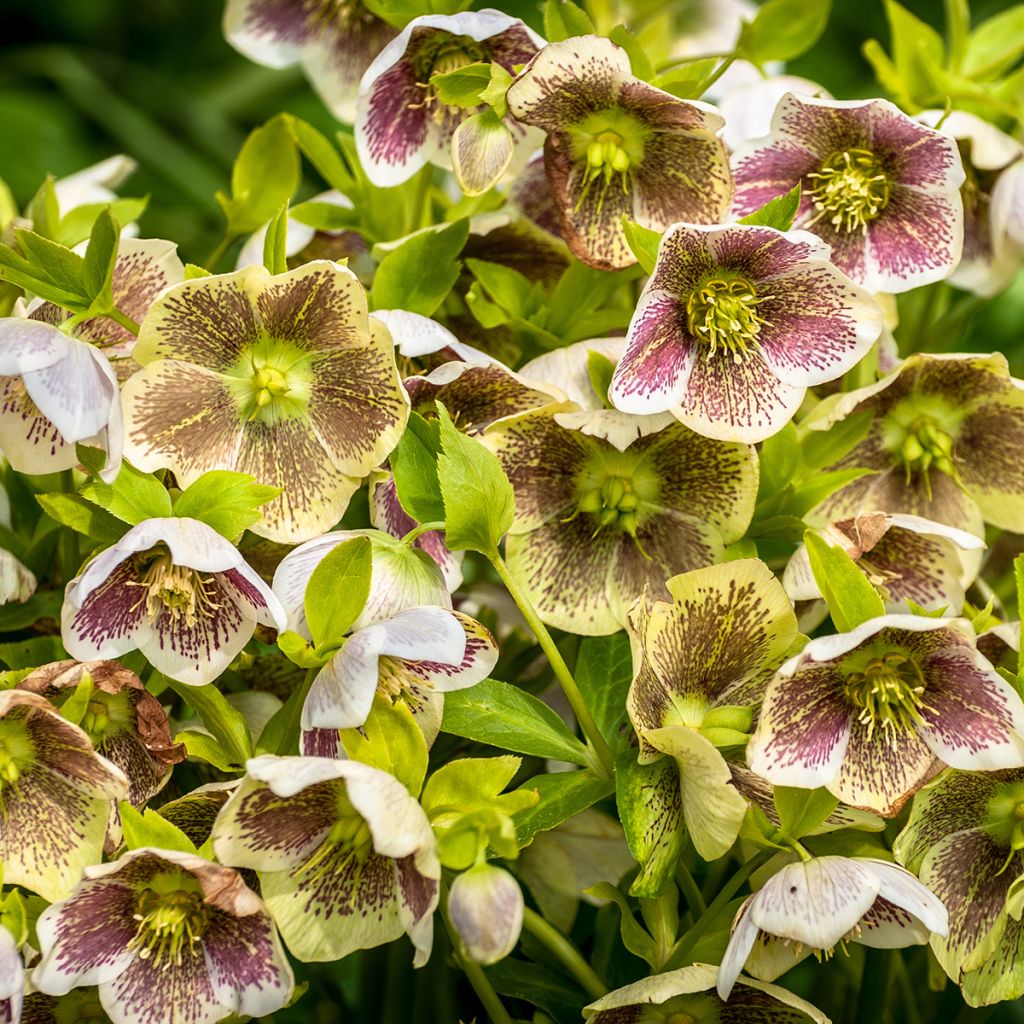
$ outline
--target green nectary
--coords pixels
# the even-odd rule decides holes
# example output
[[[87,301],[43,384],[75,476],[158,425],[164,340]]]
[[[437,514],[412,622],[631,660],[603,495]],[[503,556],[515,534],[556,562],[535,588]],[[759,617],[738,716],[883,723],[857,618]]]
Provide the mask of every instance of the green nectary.
[[[601,451],[589,460],[577,480],[577,505],[571,516],[588,515],[594,523],[596,533],[605,528],[617,529],[634,536],[648,507],[656,501],[660,488],[658,478],[642,458],[628,453]]]
[[[35,748],[29,734],[25,720],[20,717],[8,716],[0,721],[0,804],[3,790],[8,787],[15,787],[27,769],[31,767],[35,760]]]
[[[955,480],[958,474],[953,459],[954,449],[964,414],[945,399],[931,395],[914,395],[900,401],[885,415],[883,422],[883,442],[896,463],[904,467],[908,484],[915,476],[922,476],[930,493],[930,472],[934,469]]]
[[[578,205],[581,205],[591,188],[596,187],[604,194],[610,187],[617,186],[625,192],[629,191],[631,177],[643,160],[645,146],[651,132],[631,115],[619,108],[614,107],[592,113],[569,129],[572,145],[572,155],[583,176],[583,186]]]
[[[290,342],[265,338],[243,354],[227,376],[239,406],[242,421],[259,420],[271,424],[284,420],[302,417],[308,409],[313,379],[311,353]]]
[[[1008,846],[1012,851],[1024,850],[1024,781],[1001,783],[988,801],[984,826],[986,832],[1002,845]]]

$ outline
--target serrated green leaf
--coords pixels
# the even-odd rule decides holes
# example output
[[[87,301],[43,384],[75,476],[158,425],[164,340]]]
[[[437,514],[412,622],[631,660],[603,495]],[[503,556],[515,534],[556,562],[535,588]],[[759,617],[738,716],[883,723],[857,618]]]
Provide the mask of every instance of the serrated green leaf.
[[[120,227],[114,219],[108,207],[97,216],[92,228],[82,270],[82,279],[84,287],[94,309],[105,312],[113,307],[111,287],[114,270],[117,261]]]
[[[378,267],[373,280],[372,301],[374,309],[403,309],[430,317],[448,294],[458,278],[460,268],[457,258],[468,238],[468,219],[463,218],[439,230],[425,230],[415,234],[385,256]]]
[[[120,801],[119,810],[125,845],[129,850],[147,847],[190,853],[196,853],[196,847],[183,831],[152,809],[146,808],[141,813],[127,801]]]
[[[884,604],[880,595],[852,560],[841,548],[831,546],[814,531],[806,531],[804,538],[813,574],[837,629],[842,632],[846,632],[867,621],[885,614]]]
[[[26,258],[38,276],[70,294],[79,295],[81,303],[88,302],[89,298],[83,281],[84,259],[66,247],[25,229],[15,228],[15,236],[18,244]]]
[[[124,461],[116,479],[110,484],[95,478],[82,488],[81,495],[89,501],[111,513],[115,517],[133,525],[140,523],[147,519],[171,516],[171,498],[162,482],[153,475],[143,473]]]
[[[439,100],[449,106],[461,108],[472,108],[481,104],[481,94],[491,81],[490,63],[478,62],[461,67],[447,73],[431,75],[430,84],[435,91]]]
[[[793,224],[794,219],[798,211],[801,199],[801,185],[799,181],[789,192],[770,200],[757,210],[739,220],[739,224],[767,226],[782,231],[789,231]]]
[[[443,765],[431,774],[423,790],[420,802],[428,816],[435,811],[457,808],[467,808],[496,797],[511,781],[522,764],[522,759],[513,755],[503,755],[489,758],[460,758]]]
[[[258,484],[251,475],[225,470],[214,470],[203,474],[177,497],[171,510],[171,515],[196,519],[206,523],[227,539],[234,540],[246,529],[261,519],[260,507],[281,494],[279,488]]]
[[[360,535],[337,545],[318,564],[311,575],[305,591],[305,613],[311,636],[317,647],[336,642],[342,638],[363,609],[370,589],[372,567],[370,539]]]

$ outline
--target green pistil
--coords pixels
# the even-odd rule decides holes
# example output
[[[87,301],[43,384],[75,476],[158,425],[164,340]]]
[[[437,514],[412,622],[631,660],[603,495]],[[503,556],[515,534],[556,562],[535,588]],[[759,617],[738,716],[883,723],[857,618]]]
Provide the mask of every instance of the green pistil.
[[[759,296],[753,286],[746,278],[721,276],[708,279],[692,291],[687,301],[687,311],[690,334],[708,345],[707,360],[711,359],[719,350],[730,353],[735,363],[740,363],[752,352],[760,348],[759,334],[764,326],[771,326],[770,322],[758,314],[756,307],[773,296]]]
[[[832,153],[818,171],[806,175],[814,183],[808,192],[817,211],[810,225],[825,219],[835,230],[844,232],[865,231],[869,222],[875,220],[888,204],[891,192],[891,185],[876,156],[868,149],[855,148]]]
[[[102,743],[113,735],[129,728],[130,718],[127,696],[125,690],[115,694],[109,694],[95,689],[80,724],[95,745]]]
[[[931,470],[937,470],[959,484],[959,478],[953,458],[953,452],[962,414],[926,397],[912,397],[897,404],[886,416],[883,425],[883,441],[897,463],[903,466],[907,483],[918,477],[922,478],[929,500],[932,494],[930,476]]]
[[[595,188],[599,193],[597,204],[601,208],[609,189],[617,189],[628,194],[632,187],[634,173],[643,160],[645,144],[649,131],[626,112],[616,107],[589,115],[570,129],[574,158],[579,169],[582,184],[576,206],[577,211]]]
[[[30,738],[24,721],[11,718],[0,721],[0,809],[3,809],[3,795],[6,790],[11,789],[17,792],[19,781],[35,760],[34,746]]]
[[[626,477],[610,476],[599,486],[583,492],[579,498],[577,509],[566,521],[573,519],[582,513],[589,515],[595,524],[593,536],[606,529],[618,530],[631,536],[645,559],[650,557],[643,548],[637,534],[640,499],[634,487],[632,480]]]
[[[127,947],[142,959],[149,961],[162,970],[180,966],[186,957],[191,958],[202,955],[201,942],[209,924],[210,912],[198,883],[189,876],[183,874],[170,879],[157,878],[139,893],[133,918],[137,923],[136,933]]]
[[[280,342],[269,338],[263,340],[243,355],[228,376],[239,405],[240,416],[243,422],[257,420],[267,423],[274,423],[303,415],[308,407],[311,381],[311,355],[288,342]]]
[[[875,729],[880,728],[893,738],[912,733],[921,721],[921,710],[930,710],[923,697],[926,682],[919,666],[912,656],[903,652],[893,650],[860,661],[859,667],[846,673],[843,685],[845,696],[854,707],[859,709],[858,721],[867,726],[869,739],[873,736]]]
[[[1024,849],[1024,782],[1013,782],[1000,785],[988,802],[984,827],[986,832],[999,844],[1009,847],[1011,854]]]

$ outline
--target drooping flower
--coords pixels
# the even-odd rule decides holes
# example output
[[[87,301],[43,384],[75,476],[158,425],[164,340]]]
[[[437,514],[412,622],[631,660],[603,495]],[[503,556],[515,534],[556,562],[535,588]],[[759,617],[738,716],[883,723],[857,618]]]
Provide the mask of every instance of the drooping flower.
[[[570,411],[571,407],[554,405],[501,421],[485,433],[484,439],[495,451],[515,489],[516,515],[505,546],[509,563],[545,623],[583,635],[614,633],[626,624],[628,609],[647,586],[655,599],[666,595],[664,580],[676,574],[718,561],[725,547],[743,535],[750,521],[757,487],[757,463],[752,447],[710,440],[665,416],[631,417],[613,410]]]
[[[894,844],[894,853],[902,864],[919,874],[921,881],[941,899],[949,911],[949,936],[933,935],[931,947],[944,970],[961,988],[964,998],[973,1007],[1021,997],[1024,992],[1024,977],[1018,968],[1024,929],[1020,892],[1024,871],[1024,770],[969,772],[946,770],[915,797],[908,823]]]
[[[429,163],[451,168],[450,146],[455,132],[476,110],[448,106],[438,96],[432,78],[478,62],[496,63],[511,73],[516,65],[527,63],[545,42],[518,19],[490,8],[447,15],[424,15],[413,19],[375,58],[360,81],[355,133],[360,162],[371,182],[382,187],[399,185]],[[526,135],[519,125],[512,132],[521,142]]]
[[[185,745],[174,742],[167,715],[159,701],[147,691],[135,673],[114,661],[81,662],[66,660],[45,665],[32,671],[18,684],[18,688],[34,693],[59,706],[89,674],[93,687],[87,710],[80,722],[96,751],[124,772],[129,784],[128,800],[138,808],[163,788],[169,779],[174,765],[186,758]]]
[[[385,324],[391,335],[400,356],[410,360],[429,355],[441,354],[445,361],[454,360],[488,363],[493,361],[487,354],[462,342],[447,328],[435,320],[417,313],[404,310],[375,310],[371,315]]]
[[[562,219],[562,233],[573,252],[582,260],[600,269],[617,269],[636,262],[624,236],[623,214],[648,228],[663,230],[679,220],[708,225],[724,219],[731,195],[731,180],[724,145],[716,134],[724,122],[712,107],[695,101],[681,100],[632,76],[628,54],[609,40],[598,36],[581,36],[546,46],[517,77],[507,92],[508,108],[519,121],[546,131],[545,162],[547,177]]]
[[[100,861],[113,800],[127,799],[129,785],[122,771],[95,752],[85,731],[64,720],[53,705],[35,694],[20,690],[0,692],[0,852],[6,884],[22,885],[53,901],[66,896],[86,866]]]
[[[717,990],[722,999],[729,999],[738,976],[744,968],[758,978],[771,982],[810,954],[829,957],[835,948],[851,941],[877,948],[895,948],[927,942],[930,934],[946,935],[948,924],[947,910],[939,899],[906,870],[885,860],[860,857],[824,856],[785,865],[742,905],[733,923],[732,935],[718,972]]]
[[[219,815],[212,837],[219,860],[258,871],[262,894],[292,954],[303,961],[337,960],[356,950],[388,943],[406,933],[416,948],[415,965],[426,963],[432,943],[432,916],[438,900],[440,871],[433,833],[425,813],[401,783],[386,772],[355,761],[324,758],[264,756],[248,761],[246,778]]]
[[[736,225],[709,227],[681,224],[672,226],[662,238],[654,271],[647,283],[630,324],[626,352],[616,368],[609,396],[615,407],[630,413],[671,412],[695,431],[721,440],[756,442],[776,433],[793,417],[809,387],[838,378],[860,360],[882,332],[882,314],[871,297],[831,264],[826,245],[806,232],[782,232],[764,226]]]
[[[709,1024],[716,1022],[732,1024],[829,1024],[827,1017],[813,1006],[783,988],[742,977],[727,1004],[715,992],[717,967],[698,963],[677,970],[657,974],[609,993],[585,1008],[583,1012],[588,1024]]]
[[[736,187],[733,209],[738,216],[750,214],[774,198],[802,185],[801,204],[793,226],[813,231],[831,246],[833,262],[850,277],[873,291],[901,292],[948,277],[960,259],[963,240],[963,205],[959,190],[966,179],[955,140],[911,119],[891,103],[880,99],[842,101],[789,94],[782,98],[774,114],[770,136],[741,146],[732,160]]]
[[[121,402],[117,378],[108,359],[97,347],[68,335],[51,324],[17,316],[0,319],[0,449],[18,473],[43,474],[66,470],[78,464],[75,446],[79,441],[100,447],[107,453],[101,476],[109,483],[119,471],[124,439]]]
[[[351,123],[355,115],[355,103],[360,79],[374,58],[396,35],[396,30],[377,16],[359,0],[230,0],[224,12],[224,35],[228,42],[248,58],[262,65],[279,68],[300,64],[311,85],[331,112],[340,120]]]
[[[935,773],[938,761],[961,769],[980,770],[1024,766],[1024,702],[976,648],[974,629],[963,619],[939,619],[909,615],[888,615],[867,621],[848,633],[816,638],[779,670],[767,689],[757,728],[747,748],[749,767],[777,785],[813,788],[824,786],[843,801],[890,817]]]
[[[97,985],[102,1006],[115,1024],[213,1024],[232,1014],[261,1017],[285,1006],[293,989],[293,975],[266,907],[233,868],[214,864],[194,854],[151,848],[133,849],[116,862],[90,867],[69,898],[48,908],[39,919],[38,928],[42,958],[32,974],[33,985],[46,994],[61,996],[78,987]]]
[[[927,611],[959,615],[963,607],[965,591],[977,574],[984,542],[976,535],[911,515],[868,512],[850,519],[838,520],[821,531],[823,537],[846,552],[881,594],[890,613],[907,612],[908,599]],[[792,601],[820,600],[822,596],[812,572],[806,548],[802,545],[788,561],[783,577],[783,585]]]
[[[863,439],[828,469],[861,468],[876,471],[839,489],[813,511],[818,523],[853,517],[863,512],[908,513],[982,535],[982,521],[1016,532],[1024,532],[1024,387],[1010,375],[1003,355],[935,355],[916,352],[878,383],[826,400],[805,424],[812,429],[826,429],[857,413],[871,412],[871,426]]]
[[[95,557],[78,577],[68,582],[62,612],[62,638],[67,651],[81,661],[116,658],[137,649],[163,674],[192,685],[205,685],[218,677],[248,642],[257,623],[284,629],[285,615],[276,597],[233,545],[205,523],[187,518],[167,517],[146,520],[130,529],[121,539]]]
[[[144,321],[133,356],[144,367],[124,387],[129,458],[141,469],[170,468],[183,488],[210,469],[231,469],[251,474],[259,483],[282,487],[283,494],[263,507],[263,520],[251,529],[275,541],[297,543],[327,531],[339,520],[362,477],[383,460],[398,441],[406,422],[408,403],[397,374],[390,338],[384,326],[368,318],[365,292],[350,270],[329,261],[315,261],[276,277],[257,265],[235,273],[190,280],[161,294]]]
[[[457,875],[451,885],[448,908],[452,923],[466,952],[472,960],[486,966],[497,962],[507,956],[515,947],[521,932],[524,909],[523,894],[517,881],[506,870],[484,861]]]
[[[22,1018],[22,1009],[24,997],[24,969],[17,941],[8,928],[0,925],[0,1024],[19,1024]]]
[[[625,338],[609,337],[584,340],[537,356],[519,369],[519,376],[550,388],[556,388],[570,400],[583,409],[596,410],[608,407],[607,385],[615,365],[621,360],[626,344]],[[596,362],[604,371],[600,374],[594,373],[592,363]]]
[[[964,241],[961,261],[949,278],[949,283],[983,297],[991,297],[1008,285],[1024,261],[1024,252],[1010,235],[997,191],[1006,188],[1000,183],[1007,168],[1024,157],[1024,146],[992,124],[972,114],[962,111],[928,110],[917,115],[918,120],[954,138],[958,146],[966,176],[960,191],[964,207]]]
[[[639,762],[646,765],[668,755],[677,761],[683,817],[697,851],[708,861],[724,855],[738,836],[748,803],[732,783],[731,771],[719,748],[742,745],[768,680],[781,664],[798,636],[796,619],[786,594],[768,567],[756,559],[742,559],[700,569],[667,580],[669,602],[639,600],[629,614],[628,629],[633,655],[633,678],[627,699],[627,710],[640,741]]]

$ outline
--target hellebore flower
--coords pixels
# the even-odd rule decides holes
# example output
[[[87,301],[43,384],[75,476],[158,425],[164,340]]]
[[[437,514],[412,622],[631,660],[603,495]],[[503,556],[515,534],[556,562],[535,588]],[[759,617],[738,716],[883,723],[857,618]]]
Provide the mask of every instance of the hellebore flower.
[[[942,902],[907,870],[882,859],[822,856],[784,866],[741,906],[733,923],[732,934],[718,973],[717,992],[727,1000],[744,965],[756,977],[770,982],[812,953],[820,959],[830,957],[836,947],[852,941],[874,948],[895,948],[928,942],[929,934],[946,935],[949,918]]]
[[[6,927],[0,925],[0,1024],[19,1024],[22,1018],[22,1009],[24,997],[24,970],[16,939]]]
[[[725,146],[716,134],[724,123],[714,108],[699,102],[679,99],[633,77],[627,52],[606,38],[587,35],[547,45],[517,77],[507,92],[508,107],[517,120],[546,131],[545,162],[547,177],[562,219],[562,234],[576,256],[599,269],[617,269],[637,262],[626,241],[622,220],[624,215],[651,229],[661,230],[678,221],[712,224],[725,218],[732,188]]]
[[[186,758],[185,746],[173,741],[168,717],[159,701],[147,691],[136,674],[114,661],[79,662],[66,660],[45,665],[32,671],[18,684],[17,688],[38,694],[60,707],[63,698],[69,697],[88,673],[94,688],[80,725],[90,738],[95,750],[121,770],[128,780],[129,790],[127,800],[139,808],[169,781],[173,766]]]
[[[733,210],[737,216],[747,215],[798,185],[802,185],[801,204],[793,226],[813,231],[831,246],[833,262],[855,281],[874,291],[901,292],[948,277],[960,259],[963,240],[963,205],[959,191],[966,178],[955,140],[911,119],[890,102],[879,99],[844,101],[803,97],[790,93],[778,103],[769,137],[742,145],[732,159],[736,188]]]
[[[587,1024],[720,1024],[829,1024],[827,1017],[814,1007],[783,988],[742,977],[727,1004],[715,993],[717,967],[698,963],[676,970],[654,975],[609,993],[583,1010]]]
[[[257,623],[284,629],[284,613],[276,597],[233,545],[205,523],[187,518],[151,518],[131,528],[121,539],[95,557],[78,577],[68,582],[62,612],[62,639],[68,652],[81,661],[116,658],[133,650],[140,649],[152,666],[170,677],[192,685],[204,685],[219,677],[249,640]]]
[[[115,1024],[214,1024],[231,1014],[260,1017],[282,1008],[291,996],[294,978],[265,905],[236,871],[189,853],[140,847],[112,863],[89,867],[69,898],[48,908],[37,922],[42,956],[32,975],[33,984],[44,993],[61,997],[76,987],[97,985],[101,1005]]]
[[[459,874],[452,883],[449,896],[448,910],[453,924],[466,952],[473,961],[486,966],[497,962],[507,956],[515,947],[521,932],[524,909],[524,899],[519,884],[506,870],[485,862]]]
[[[70,336],[49,323],[22,317],[0,318],[0,449],[18,473],[43,474],[69,469],[78,464],[75,446],[79,441],[103,448],[107,458],[100,476],[110,483],[119,471],[124,440],[121,401],[117,378],[107,357],[93,345]]]
[[[960,191],[964,207],[964,241],[961,261],[949,278],[949,283],[983,297],[993,296],[1011,282],[1024,259],[1024,252],[1010,235],[999,193],[1012,181],[1013,175],[1003,175],[1003,171],[1024,157],[1024,146],[985,120],[967,112],[928,110],[916,116],[919,121],[953,137],[957,142],[966,176]]]
[[[556,388],[582,409],[595,410],[608,408],[607,393],[601,393],[601,386],[607,391],[606,382],[592,372],[592,363],[596,360],[608,375],[622,357],[626,343],[623,337],[610,337],[585,340],[544,353],[522,366],[518,374],[523,378],[549,388]]]
[[[746,751],[751,769],[777,785],[813,788],[824,786],[842,801],[891,818],[935,771],[936,760],[960,769],[980,770],[1024,766],[1024,702],[976,648],[974,631],[964,619],[939,619],[909,615],[887,615],[867,621],[850,632],[811,640],[801,653],[783,665],[767,688],[758,725]]]
[[[757,460],[750,446],[708,440],[667,417],[630,417],[612,410],[573,412],[566,406],[552,406],[500,421],[483,438],[496,453],[515,490],[516,514],[506,544],[507,560],[546,624],[583,635],[604,635],[625,626],[629,607],[649,587],[654,598],[664,597],[666,578],[719,560],[725,547],[743,535],[750,521],[757,487]]]
[[[384,187],[402,184],[428,163],[451,168],[450,144],[457,128],[477,111],[449,106],[438,97],[432,78],[478,62],[496,63],[511,73],[516,65],[527,63],[545,42],[518,19],[491,8],[448,15],[426,15],[414,18],[375,58],[360,81],[355,130],[357,149],[362,167],[373,184]],[[514,129],[522,139],[525,130],[517,125]]]
[[[84,731],[63,719],[53,705],[35,694],[19,690],[0,692],[0,852],[6,884],[23,885],[51,901],[66,897],[86,866],[101,860],[112,800],[127,799],[129,785],[121,770],[96,753]]]
[[[809,387],[836,379],[857,363],[882,333],[882,314],[874,300],[831,264],[826,245],[806,232],[781,232],[768,227],[745,225],[705,227],[678,223],[662,237],[655,268],[644,289],[629,328],[627,347],[611,381],[610,398],[617,409],[632,413],[671,412],[688,426],[707,436],[725,440],[755,442],[776,433],[793,417]]]
[[[410,360],[429,355],[443,353],[447,360],[455,359],[464,361],[489,363],[495,361],[485,353],[461,342],[450,330],[431,318],[412,312],[399,310],[374,310],[372,316],[386,325],[393,339],[400,356]]]
[[[118,198],[114,191],[136,170],[137,163],[126,155],[118,154],[55,181],[54,188],[61,214],[65,215],[80,206],[111,203]]]
[[[700,569],[667,580],[670,602],[639,600],[630,613],[628,627],[635,669],[626,708],[640,741],[639,762],[646,765],[668,754],[678,765],[681,802],[685,823],[699,855],[710,861],[725,854],[737,837],[748,803],[732,783],[731,770],[718,748],[742,745],[769,678],[782,663],[798,636],[797,622],[788,598],[772,572],[758,559],[742,559]]]
[[[335,117],[350,124],[355,117],[355,103],[360,78],[375,57],[396,35],[396,30],[374,14],[359,0],[229,0],[225,10],[223,27],[225,38],[237,50],[254,62],[273,68],[283,68],[299,63],[313,88]]]
[[[963,607],[965,591],[977,574],[984,541],[973,534],[911,515],[869,512],[852,518],[833,522],[821,532],[828,541],[844,550],[881,594],[889,613],[907,612],[909,600],[931,613],[949,609],[950,614],[959,615]],[[801,546],[788,561],[782,581],[788,595],[795,602],[821,599],[822,595],[812,572],[806,547]]]
[[[722,137],[731,152],[737,150],[742,144],[769,135],[773,116],[780,100],[789,93],[831,99],[831,94],[822,85],[804,78],[788,75],[779,75],[766,78],[760,77],[723,92],[716,104],[725,120]]]
[[[275,277],[258,265],[227,275],[198,278],[169,289],[154,303],[142,326],[133,356],[145,368],[124,385],[129,459],[141,469],[170,468],[183,488],[211,469],[230,469],[248,473],[261,483],[282,488],[283,494],[263,507],[263,520],[250,529],[272,540],[294,544],[329,530],[339,520],[360,480],[394,448],[405,426],[408,404],[397,373],[390,338],[384,326],[368,317],[365,292],[350,270],[328,261],[316,261]]]
[[[214,848],[220,861],[258,871],[262,894],[291,952],[302,961],[335,961],[356,950],[388,943],[406,933],[415,945],[415,966],[425,964],[432,946],[433,912],[438,902],[440,871],[433,833],[425,812],[397,779],[383,771],[355,761],[313,757],[276,757],[267,755],[248,761],[246,778],[219,815],[213,831]]]
[[[1024,883],[1024,770],[989,772],[945,771],[916,795],[908,823],[894,844],[895,856],[941,899],[949,911],[949,936],[932,936],[931,947],[944,970],[960,987],[966,1002],[974,1007],[1017,998],[1024,993],[1024,977],[1018,968],[1020,947],[1024,941],[1021,894]]]
[[[1011,377],[1003,355],[936,355],[916,353],[875,384],[824,401],[805,424],[812,429],[825,429],[857,413],[870,412],[873,418],[865,438],[827,470],[861,468],[876,471],[839,489],[813,511],[818,522],[849,518],[864,512],[908,513],[983,535],[982,520],[1012,532],[1024,532],[1024,384]]]

